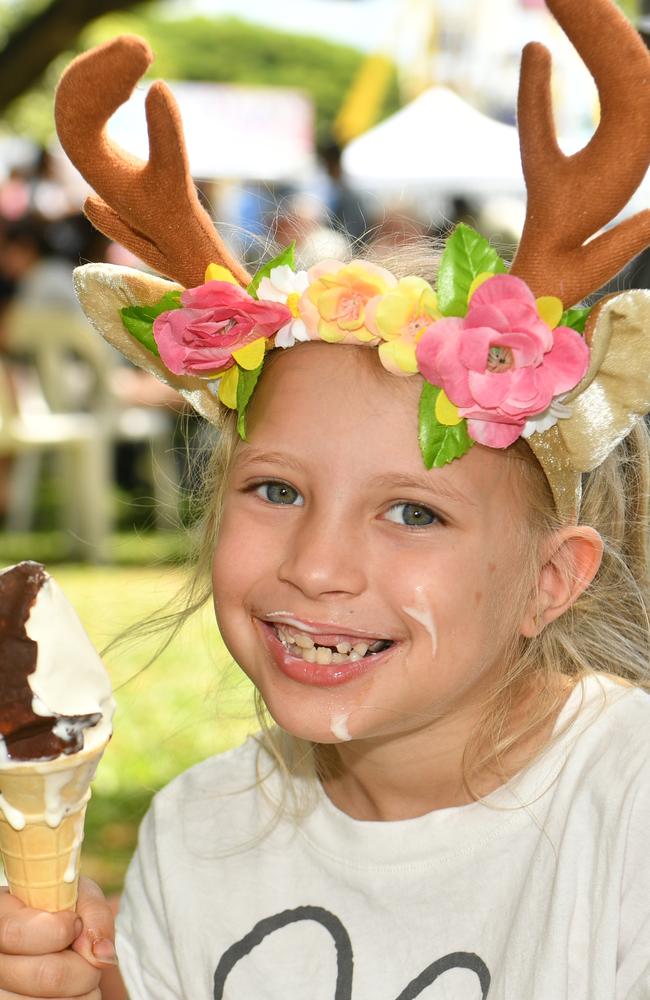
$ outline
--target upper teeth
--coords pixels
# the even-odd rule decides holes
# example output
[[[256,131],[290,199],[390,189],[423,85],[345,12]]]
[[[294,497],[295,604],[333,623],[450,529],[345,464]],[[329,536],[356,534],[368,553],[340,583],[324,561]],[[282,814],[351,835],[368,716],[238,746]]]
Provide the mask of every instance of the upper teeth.
[[[292,648],[308,662],[323,664],[328,664],[334,662],[355,661],[365,656],[369,650],[373,652],[378,652],[386,645],[385,640],[376,640],[371,644],[361,640],[353,645],[347,641],[336,644],[336,652],[330,646],[321,646],[315,643],[312,637],[306,633],[295,631],[290,632],[281,625],[275,625],[278,636],[285,647]]]

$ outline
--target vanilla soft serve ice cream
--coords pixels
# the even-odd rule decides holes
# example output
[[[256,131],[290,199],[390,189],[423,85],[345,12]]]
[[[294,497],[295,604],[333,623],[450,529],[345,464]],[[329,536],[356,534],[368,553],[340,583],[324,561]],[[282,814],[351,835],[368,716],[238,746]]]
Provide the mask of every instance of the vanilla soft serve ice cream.
[[[57,584],[37,562],[24,562],[0,572],[0,767],[12,762],[47,760],[104,745],[110,735],[114,704],[109,677],[101,660],[85,632],[75,611]]]
[[[69,601],[40,563],[24,562],[0,572],[0,854],[10,891],[29,906],[54,911],[76,907],[80,852],[84,833],[84,819],[94,773],[110,736],[114,704],[108,675]]]

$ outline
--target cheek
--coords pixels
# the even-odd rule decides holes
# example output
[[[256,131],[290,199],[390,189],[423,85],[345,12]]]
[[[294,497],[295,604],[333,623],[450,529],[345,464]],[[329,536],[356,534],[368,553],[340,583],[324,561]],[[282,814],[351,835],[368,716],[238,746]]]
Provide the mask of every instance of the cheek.
[[[245,531],[236,511],[226,505],[221,519],[212,561],[212,580],[215,609],[222,625],[221,617],[225,614],[226,609],[240,603],[242,596],[250,586],[252,574],[254,570],[255,562],[250,551],[249,532]]]

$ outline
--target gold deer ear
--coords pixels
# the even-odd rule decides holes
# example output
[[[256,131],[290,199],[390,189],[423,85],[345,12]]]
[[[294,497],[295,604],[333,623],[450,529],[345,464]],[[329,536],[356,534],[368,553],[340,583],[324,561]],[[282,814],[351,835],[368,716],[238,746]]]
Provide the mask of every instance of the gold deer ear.
[[[562,400],[571,409],[571,416],[561,419],[547,431],[530,435],[527,442],[543,469],[551,487],[557,511],[566,523],[577,522],[581,500],[581,473],[590,471],[600,465],[640,418],[650,411],[650,291],[636,289],[610,298],[597,307],[585,333],[592,352],[589,369],[579,385]]]
[[[73,276],[74,287],[83,311],[92,325],[109,343],[134,364],[154,375],[161,381],[171,386],[201,415],[212,423],[219,423],[220,407],[216,396],[212,394],[205,380],[192,376],[177,375],[169,371],[157,356],[150,352],[126,330],[121,321],[120,309],[124,307],[153,305],[167,292],[182,287],[162,278],[129,268],[105,264],[88,264],[75,269]]]
[[[590,342],[591,362],[586,376],[566,401],[572,411],[571,417],[559,421],[559,431],[571,465],[578,472],[587,472],[599,466],[621,440],[628,434],[636,422],[650,411],[650,290],[630,290],[607,301],[599,311],[591,330],[587,329],[587,338]]]

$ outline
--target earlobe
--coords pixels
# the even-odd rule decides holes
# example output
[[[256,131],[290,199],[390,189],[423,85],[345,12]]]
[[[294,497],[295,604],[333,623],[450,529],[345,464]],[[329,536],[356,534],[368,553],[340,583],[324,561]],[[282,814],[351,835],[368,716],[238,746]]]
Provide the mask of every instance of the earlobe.
[[[534,638],[542,632],[546,625],[558,618],[575,602],[591,583],[600,566],[603,550],[603,540],[596,530],[587,526],[573,526],[555,532],[546,547],[545,558],[538,575],[536,592],[528,604],[521,628],[521,634],[528,638]]]

